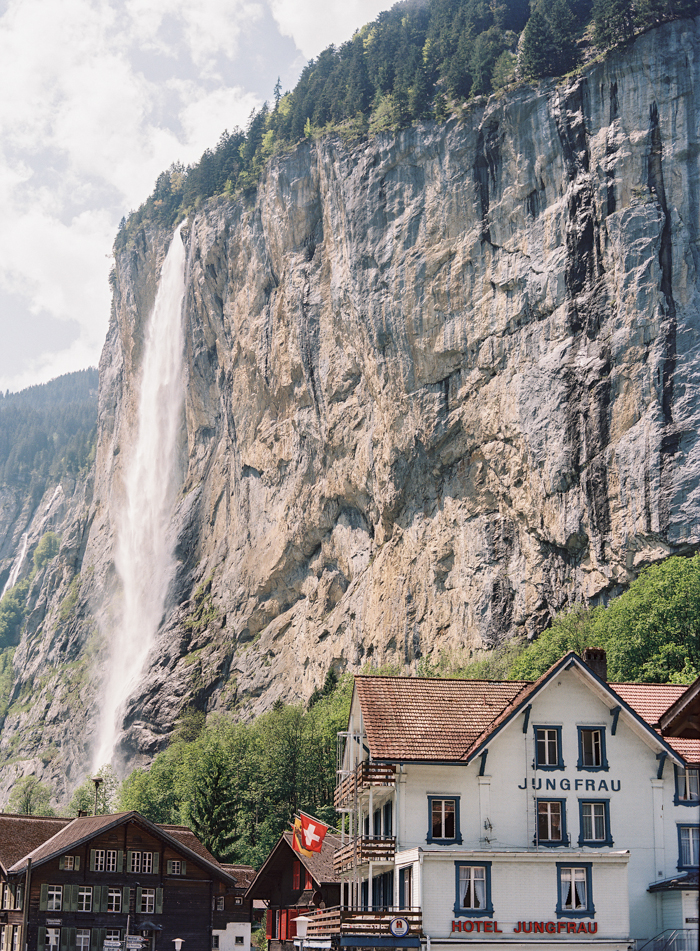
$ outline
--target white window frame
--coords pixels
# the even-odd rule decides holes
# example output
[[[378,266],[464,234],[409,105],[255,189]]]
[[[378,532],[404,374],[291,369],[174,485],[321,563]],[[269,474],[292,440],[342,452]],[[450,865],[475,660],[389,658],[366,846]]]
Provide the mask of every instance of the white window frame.
[[[104,849],[96,849],[94,853],[94,871],[99,872],[105,872],[105,857],[106,853]]]
[[[108,888],[107,907],[107,913],[121,913],[122,907],[122,890],[119,888]],[[114,907],[110,907],[111,904]]]
[[[141,852],[141,872],[144,874],[151,874],[153,869],[153,852]]]
[[[535,735],[536,747],[536,767],[560,767],[559,733],[559,729],[552,727],[536,727]],[[552,753],[551,745],[553,741],[554,745],[554,760],[551,759]],[[544,753],[544,758],[540,758],[540,749],[541,745]],[[542,733],[542,739],[539,737]]]
[[[112,941],[121,941],[121,929],[106,929],[105,934],[105,940]]]
[[[46,951],[50,951],[50,949],[58,949],[60,945],[60,927],[46,927],[45,945]]]
[[[113,873],[117,871],[117,867],[118,855],[117,850],[108,849],[110,850],[106,850],[106,858],[105,867],[107,872]]]
[[[130,872],[137,874],[141,872],[141,851],[132,851],[131,855]]]
[[[582,827],[581,832],[583,840],[593,842],[606,841],[608,837],[606,809],[604,802],[589,801],[591,802],[581,802]],[[590,830],[590,835],[586,833]]]
[[[217,951],[220,947],[219,936],[218,934],[212,934],[212,947],[213,951]]]
[[[47,911],[62,911],[62,894],[63,888],[59,885],[48,885],[47,898],[47,903],[46,907]]]
[[[602,730],[598,728],[590,728],[586,727],[581,729],[580,733],[581,749],[581,762],[584,767],[602,767],[603,763],[603,747]],[[590,750],[586,750],[586,737],[590,738]],[[586,756],[590,756],[592,762],[586,762]]]
[[[75,855],[64,855],[64,870],[69,871],[74,870],[75,866]]]
[[[90,942],[91,934],[90,929],[82,928],[78,928],[76,931],[76,951],[90,951]]]
[[[443,799],[437,798],[432,798],[431,805],[431,822],[432,836],[433,840],[451,840],[455,839],[457,832],[457,803],[455,798],[447,797]],[[447,818],[449,814],[446,809],[446,803],[451,803],[452,807],[451,817],[453,825],[453,833],[449,835],[446,828]],[[437,806],[439,806],[439,811],[440,834],[435,834],[435,819]]]
[[[678,784],[678,797],[681,802],[696,802],[700,801],[700,770],[696,767],[685,767],[680,774]]]
[[[181,875],[182,873],[181,868],[182,870],[182,865],[181,860],[171,860],[170,865],[170,873],[173,875]]]
[[[486,866],[472,865],[462,865],[459,870],[460,880],[460,908],[472,911],[483,910],[487,903],[487,873]],[[483,894],[479,904],[478,887],[480,883],[483,888]]]
[[[92,886],[79,886],[78,893],[77,912],[92,912]]]
[[[564,843],[564,809],[561,800],[551,800],[537,799],[537,841],[543,843],[547,842],[552,843]],[[559,835],[555,838],[552,834],[554,824],[553,820],[556,812],[558,820]],[[541,835],[540,817],[546,818],[546,835]],[[543,806],[548,808],[542,810]]]
[[[679,868],[692,868],[698,866],[700,858],[700,827],[696,825],[679,824]]]
[[[562,912],[567,913],[585,914],[589,912],[590,900],[587,869],[583,866],[559,867],[560,904]],[[581,900],[581,890],[579,886],[583,884],[583,900]]]
[[[154,888],[143,888],[141,894],[141,908],[140,913],[145,914],[153,914],[155,911],[155,897],[156,893]]]

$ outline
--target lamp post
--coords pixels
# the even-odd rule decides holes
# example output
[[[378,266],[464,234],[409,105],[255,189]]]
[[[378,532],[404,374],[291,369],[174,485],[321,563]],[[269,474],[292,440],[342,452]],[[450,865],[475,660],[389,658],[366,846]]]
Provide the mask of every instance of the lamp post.
[[[181,951],[183,943],[184,943],[184,939],[178,938],[174,938],[176,939],[172,939],[175,946],[175,951]]]
[[[99,776],[95,776],[91,780],[95,786],[94,816],[97,816],[98,798],[98,793],[100,785],[104,782],[103,778]]]

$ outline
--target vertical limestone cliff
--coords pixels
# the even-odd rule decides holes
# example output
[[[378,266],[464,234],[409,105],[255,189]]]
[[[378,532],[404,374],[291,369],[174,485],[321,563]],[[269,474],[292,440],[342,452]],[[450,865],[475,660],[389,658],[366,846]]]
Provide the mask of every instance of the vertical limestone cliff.
[[[557,611],[578,600],[605,599],[629,583],[641,566],[700,543],[700,462],[698,384],[700,361],[699,229],[700,20],[664,25],[578,75],[474,103],[443,127],[429,123],[353,145],[330,136],[270,162],[253,199],[209,201],[187,224],[187,396],[181,448],[182,489],[173,523],[180,568],[150,667],[128,710],[122,754],[132,764],[160,748],[184,704],[257,713],[277,699],[306,698],[331,666],[344,671],[372,661],[411,665],[434,650],[492,646],[515,634],[536,635]],[[87,617],[76,622],[73,651],[82,659],[89,623],[108,637],[114,592],[113,525],[133,423],[143,336],[170,234],[146,231],[117,260],[113,316],[101,363],[100,434],[90,518],[85,520],[80,596]],[[64,730],[61,760],[77,765],[86,757],[99,708],[99,677],[96,673],[89,702]],[[32,705],[4,722],[0,756],[27,726],[52,732]],[[19,692],[29,674],[21,650],[16,665]]]

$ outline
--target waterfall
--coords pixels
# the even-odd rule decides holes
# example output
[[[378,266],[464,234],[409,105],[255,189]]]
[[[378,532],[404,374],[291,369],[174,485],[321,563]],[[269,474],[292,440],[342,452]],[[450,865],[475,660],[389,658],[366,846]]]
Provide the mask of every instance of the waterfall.
[[[28,534],[26,531],[21,537],[19,552],[18,553],[13,564],[8,578],[3,589],[0,599],[10,590],[12,589],[17,582],[28,547]]]
[[[124,499],[116,521],[115,565],[121,584],[122,595],[120,619],[111,636],[110,662],[106,675],[101,706],[102,717],[94,768],[112,761],[121,730],[126,703],[142,676],[166,607],[167,592],[174,570],[174,541],[169,527],[178,491],[178,444],[184,398],[183,360],[184,340],[182,315],[185,286],[185,250],[180,234],[181,224],[175,232],[163,266],[155,302],[147,328],[143,355],[136,429],[124,473]]]

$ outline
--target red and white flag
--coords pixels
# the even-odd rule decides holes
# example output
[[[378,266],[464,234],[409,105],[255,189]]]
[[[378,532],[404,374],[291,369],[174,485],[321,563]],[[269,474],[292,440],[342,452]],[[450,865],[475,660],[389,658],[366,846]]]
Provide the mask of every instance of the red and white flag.
[[[328,827],[315,818],[300,813],[301,827],[301,836],[303,848],[310,851],[320,853],[325,835],[328,831]]]

